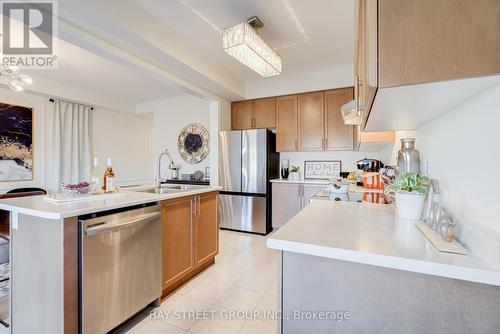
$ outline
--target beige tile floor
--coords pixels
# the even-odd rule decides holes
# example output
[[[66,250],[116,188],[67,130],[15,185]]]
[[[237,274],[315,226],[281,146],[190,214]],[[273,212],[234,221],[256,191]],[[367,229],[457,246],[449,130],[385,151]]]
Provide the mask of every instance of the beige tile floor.
[[[179,333],[200,334],[216,333],[220,334],[245,333],[274,334],[278,331],[276,321],[265,319],[264,312],[276,310],[277,280],[277,252],[266,248],[266,237],[227,231],[220,231],[220,251],[215,264],[191,280],[170,296],[157,308],[151,308],[143,312],[134,318],[122,328],[114,332],[122,334],[175,334]],[[236,313],[230,311],[246,311]],[[232,319],[227,319],[232,315]]]

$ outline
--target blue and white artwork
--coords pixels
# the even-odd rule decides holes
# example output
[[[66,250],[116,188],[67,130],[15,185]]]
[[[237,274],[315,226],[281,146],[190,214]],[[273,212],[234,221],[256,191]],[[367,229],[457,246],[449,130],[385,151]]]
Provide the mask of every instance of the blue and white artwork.
[[[4,103],[0,103],[0,181],[10,181],[33,180],[33,108],[8,104]]]

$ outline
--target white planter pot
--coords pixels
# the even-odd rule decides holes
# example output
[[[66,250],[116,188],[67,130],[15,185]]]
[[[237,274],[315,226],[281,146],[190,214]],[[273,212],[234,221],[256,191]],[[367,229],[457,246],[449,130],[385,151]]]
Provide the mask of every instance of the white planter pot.
[[[291,172],[288,179],[292,181],[299,181],[300,179],[300,172]]]
[[[404,192],[397,192],[396,195],[396,201],[397,211],[399,218],[403,219],[412,220],[419,220],[421,219],[424,203],[425,198],[425,194],[414,193]]]

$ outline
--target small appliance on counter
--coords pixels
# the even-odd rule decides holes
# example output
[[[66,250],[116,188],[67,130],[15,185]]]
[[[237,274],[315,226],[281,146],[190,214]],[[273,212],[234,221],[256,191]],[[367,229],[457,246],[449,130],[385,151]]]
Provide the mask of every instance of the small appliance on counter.
[[[366,172],[379,172],[382,167],[383,169],[384,165],[380,160],[373,159],[369,159],[365,158],[356,162],[358,163],[356,163],[358,169],[363,171]]]
[[[366,158],[361,160],[357,161],[356,165],[358,169],[362,171],[362,173],[358,173],[358,180],[357,185],[362,186],[368,189],[384,189],[384,182],[381,176],[380,171],[385,165],[379,160],[373,159],[368,159]]]
[[[363,183],[363,187],[367,189],[377,189],[382,190],[385,188],[385,184],[381,173],[379,172],[364,172],[362,176]]]
[[[349,189],[351,183],[343,181],[343,179],[342,178],[338,178],[331,182],[330,181],[329,186],[328,188],[331,194],[332,193],[341,194],[348,193]]]
[[[398,165],[398,177],[407,173],[420,173],[420,158],[419,151],[414,148],[415,138],[401,138],[401,149],[399,150],[397,159]]]

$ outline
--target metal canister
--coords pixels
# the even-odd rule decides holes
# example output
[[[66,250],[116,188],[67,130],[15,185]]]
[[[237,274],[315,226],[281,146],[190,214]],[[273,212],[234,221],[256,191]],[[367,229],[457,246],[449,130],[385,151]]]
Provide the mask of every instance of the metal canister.
[[[419,151],[414,148],[415,138],[401,138],[401,148],[398,153],[398,175],[403,175],[407,173],[420,173],[420,158]]]

